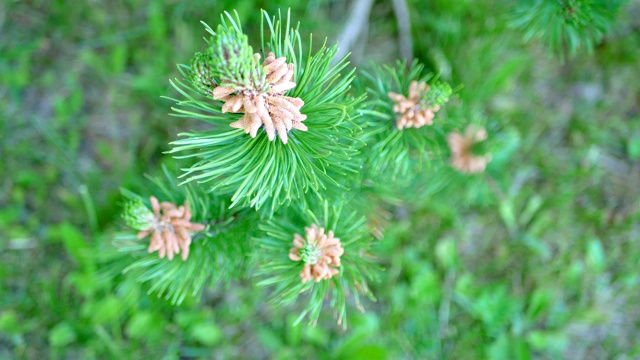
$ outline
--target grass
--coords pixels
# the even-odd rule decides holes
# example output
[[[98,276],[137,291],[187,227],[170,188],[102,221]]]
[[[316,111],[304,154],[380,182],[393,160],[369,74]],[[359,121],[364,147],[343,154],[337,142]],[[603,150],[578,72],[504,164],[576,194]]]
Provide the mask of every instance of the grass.
[[[458,110],[451,110],[450,116],[469,116],[486,122],[495,152],[486,176],[465,177],[445,167],[436,174],[429,169],[414,182],[429,195],[387,207],[394,214],[378,252],[385,271],[373,290],[379,302],[366,304],[367,313],[351,316],[349,329],[343,332],[327,315],[317,327],[294,326],[295,309],[269,307],[247,279],[208,291],[200,302],[190,299],[177,308],[145,292],[148,288],[121,274],[127,262],[110,244],[121,229],[119,187],[139,188],[143,172],[157,173],[174,134],[196,124],[167,116],[170,104],[159,97],[171,93],[168,79],[176,76],[175,62],[186,62],[202,43],[201,19],[214,24],[220,11],[236,8],[246,25],[259,16],[257,9],[292,6],[304,30],[335,38],[344,15],[345,3],[324,1],[307,5],[250,1],[224,7],[220,2],[101,2],[70,4],[63,2],[3,2],[0,7],[3,40],[0,44],[0,187],[0,282],[0,358],[352,358],[631,359],[639,356],[640,212],[640,86],[634,79],[640,77],[639,1],[630,1],[619,15],[617,25],[592,54],[583,53],[563,63],[535,42],[524,44],[521,34],[506,27],[510,10],[493,1],[410,1],[416,56],[454,84],[463,84]],[[391,63],[398,52],[392,7],[378,3],[372,12],[368,43],[361,57]]]

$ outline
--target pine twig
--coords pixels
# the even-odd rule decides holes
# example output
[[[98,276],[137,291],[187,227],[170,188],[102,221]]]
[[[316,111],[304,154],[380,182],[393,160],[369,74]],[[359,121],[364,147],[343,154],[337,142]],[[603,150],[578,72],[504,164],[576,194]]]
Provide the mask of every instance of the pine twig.
[[[492,176],[485,172],[484,176],[488,184],[500,202],[504,202],[507,201],[507,197],[497,184],[493,178]]]
[[[339,48],[332,62],[334,64],[348,54],[362,32],[368,25],[369,18],[371,9],[373,5],[374,0],[356,0],[345,26],[338,38],[337,43],[339,44]]]
[[[413,45],[411,33],[411,24],[408,7],[406,0],[392,0],[394,12],[398,23],[399,38],[400,52],[403,58],[407,60],[406,63],[410,64],[413,59]]]

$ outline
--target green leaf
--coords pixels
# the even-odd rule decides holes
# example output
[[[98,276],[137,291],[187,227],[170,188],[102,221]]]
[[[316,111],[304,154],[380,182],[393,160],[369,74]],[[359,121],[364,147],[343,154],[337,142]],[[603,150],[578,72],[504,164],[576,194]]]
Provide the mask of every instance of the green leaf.
[[[257,331],[257,336],[261,344],[266,348],[272,351],[275,351],[283,346],[282,340],[277,332],[272,329],[265,327],[260,327]]]
[[[526,228],[527,225],[534,221],[534,217],[538,214],[543,205],[543,199],[538,195],[534,195],[528,199],[527,203],[524,209],[522,210],[518,219],[518,223],[522,226]]]
[[[494,360],[531,360],[532,355],[527,343],[523,339],[511,336],[505,332],[500,335],[498,339],[491,344],[487,350],[488,358]]]
[[[94,324],[100,325],[109,324],[117,320],[125,309],[123,308],[120,300],[114,296],[108,296],[104,298],[90,303],[86,303],[83,305],[82,312],[83,316],[90,318]]]
[[[532,331],[527,335],[526,340],[535,351],[551,351],[561,355],[564,352],[569,344],[569,340],[564,332],[560,331]]]
[[[353,349],[347,352],[343,352],[340,358],[341,359],[366,360],[382,360],[389,359],[389,354],[386,348],[380,345],[366,345]]]
[[[543,289],[536,289],[530,296],[528,301],[527,312],[527,316],[532,323],[536,322],[548,312],[553,298],[551,292]]]
[[[348,336],[338,350],[339,352],[339,358],[348,359],[354,358],[357,359],[363,359],[367,354],[378,358],[380,355],[375,346],[370,346],[370,339],[378,334],[380,325],[379,320],[377,317],[371,314],[358,314],[352,318],[352,332],[350,336]]]
[[[473,314],[478,318],[483,321],[487,329],[491,332],[498,333],[519,316],[520,302],[509,295],[505,286],[501,285],[494,288],[485,288],[482,292],[476,299],[472,299],[472,305],[471,309]]]
[[[552,252],[549,246],[544,242],[535,237],[534,237],[527,233],[520,235],[520,238],[524,245],[530,250],[542,259],[546,261],[551,260]]]
[[[438,303],[442,294],[442,286],[439,274],[429,266],[425,265],[424,264],[413,278],[410,289],[411,298],[421,304],[429,304],[434,305]]]
[[[60,224],[51,226],[48,231],[48,240],[54,242],[62,242],[66,250],[71,256],[80,266],[84,271],[93,272],[95,269],[95,265],[90,248],[85,239],[84,235],[75,227],[67,222],[65,222]]]
[[[630,159],[635,160],[639,160],[640,158],[640,136],[636,135],[634,136],[630,136],[627,141],[627,153]],[[639,121],[637,118],[635,121]]]
[[[191,337],[195,340],[204,345],[209,346],[213,346],[220,342],[223,337],[223,333],[221,329],[211,321],[203,321],[205,322],[200,322],[190,327],[188,331]]]
[[[589,242],[587,246],[586,263],[587,267],[593,272],[600,273],[606,269],[606,257],[601,243],[599,239],[593,237]]]
[[[327,330],[323,328],[319,327],[305,327],[302,332],[302,336],[305,341],[318,346],[324,347],[328,346],[330,340],[330,336]]]
[[[445,269],[451,270],[456,268],[458,262],[457,249],[456,243],[454,239],[450,238],[446,238],[440,240],[437,244],[435,249],[436,255],[438,259]]]
[[[506,333],[502,333],[498,339],[491,343],[487,349],[487,358],[494,360],[511,360],[512,358],[511,350],[510,345],[510,339]]]
[[[164,322],[156,313],[149,311],[141,311],[136,313],[135,313],[127,323],[126,328],[126,333],[132,338],[142,340],[157,341],[161,339],[164,332]]]
[[[15,311],[11,310],[4,310],[0,316],[0,331],[14,335],[20,334],[20,324],[18,320],[18,317]]]
[[[56,347],[63,347],[68,345],[72,343],[76,340],[76,334],[74,329],[70,323],[66,322],[61,322],[52,328],[49,332],[49,342],[51,346]]]
[[[297,316],[294,314],[288,314],[286,322],[286,331],[287,343],[293,346],[297,346],[300,344],[303,334],[303,327],[296,325],[296,320]]]
[[[511,234],[517,234],[518,227],[514,208],[513,203],[510,199],[505,199],[499,203],[499,213],[505,225]]]

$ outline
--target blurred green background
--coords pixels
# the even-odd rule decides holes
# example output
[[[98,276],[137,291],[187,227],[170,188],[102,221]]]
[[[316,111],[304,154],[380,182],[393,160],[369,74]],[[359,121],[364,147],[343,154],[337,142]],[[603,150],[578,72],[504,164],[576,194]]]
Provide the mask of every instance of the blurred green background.
[[[305,39],[308,33],[334,42],[343,27],[352,1],[277,1],[16,1],[2,0],[0,8],[0,358],[136,359],[140,358],[411,359],[640,359],[640,0],[629,1],[621,10],[615,25],[592,54],[583,52],[564,62],[553,56],[536,40],[525,44],[522,33],[507,27],[514,7],[510,1],[472,0],[409,0],[415,56],[455,85],[464,84],[458,95],[470,114],[485,119],[491,132],[509,136],[507,156],[494,158],[493,184],[481,175],[444,182],[425,200],[391,206],[393,217],[379,247],[379,261],[386,269],[379,283],[371,285],[379,301],[367,304],[365,314],[352,309],[348,330],[342,330],[327,312],[316,327],[292,325],[299,308],[272,308],[248,278],[208,291],[200,302],[192,299],[177,308],[147,293],[148,288],[122,276],[119,257],[110,244],[121,227],[119,187],[139,188],[145,173],[158,174],[168,142],[195,123],[167,116],[171,103],[160,96],[174,94],[168,80],[177,76],[176,63],[187,63],[194,52],[204,47],[202,20],[215,26],[222,10],[237,10],[248,34],[256,34],[261,7],[269,11],[290,7]],[[390,1],[375,1],[364,40],[354,48],[354,65],[367,66],[365,60],[391,64],[399,53],[397,22]],[[491,185],[503,189],[500,197],[493,196]],[[438,181],[426,175],[425,183]]]

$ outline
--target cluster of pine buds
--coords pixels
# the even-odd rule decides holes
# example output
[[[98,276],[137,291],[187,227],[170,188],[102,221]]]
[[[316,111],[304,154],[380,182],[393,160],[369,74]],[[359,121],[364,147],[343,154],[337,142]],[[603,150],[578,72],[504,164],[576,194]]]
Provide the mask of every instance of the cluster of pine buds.
[[[447,141],[452,154],[451,161],[452,167],[464,173],[478,173],[483,172],[492,158],[491,154],[477,155],[473,153],[472,149],[474,145],[487,139],[487,132],[484,128],[479,126],[469,125],[463,135],[455,131],[447,136]]]
[[[324,279],[329,279],[339,273],[340,261],[340,257],[344,252],[339,238],[335,238],[332,230],[325,234],[325,229],[314,224],[305,228],[305,237],[295,233],[293,242],[294,247],[290,249],[289,258],[294,261],[304,261],[304,266],[300,274],[303,284],[312,279],[318,282]]]
[[[440,108],[440,105],[430,105],[424,101],[430,89],[426,82],[419,82],[414,80],[410,84],[408,98],[403,95],[392,92],[388,92],[389,98],[394,101],[393,111],[397,114],[396,125],[399,131],[405,128],[419,128],[426,125],[432,125],[435,114]]]
[[[156,197],[152,196],[150,198],[154,217],[149,219],[148,226],[138,233],[137,238],[142,239],[151,234],[151,240],[148,249],[149,254],[157,250],[161,259],[167,256],[169,260],[173,260],[174,254],[180,254],[184,262],[189,256],[189,249],[191,242],[191,232],[203,231],[206,225],[190,222],[192,216],[187,199],[181,207],[167,201],[160,203]]]
[[[259,129],[263,126],[270,141],[274,141],[276,133],[285,145],[288,141],[288,133],[292,128],[306,132],[307,128],[302,122],[308,117],[299,111],[304,104],[303,99],[286,96],[284,94],[295,87],[296,83],[292,81],[295,72],[293,63],[286,64],[286,57],[277,58],[271,51],[262,64],[266,74],[266,86],[246,86],[239,89],[235,86],[220,85],[213,89],[213,99],[225,101],[221,112],[241,113],[245,114],[239,120],[229,125],[235,128],[241,128],[252,137],[255,138]],[[256,53],[254,57],[257,64],[260,59],[260,54]]]

